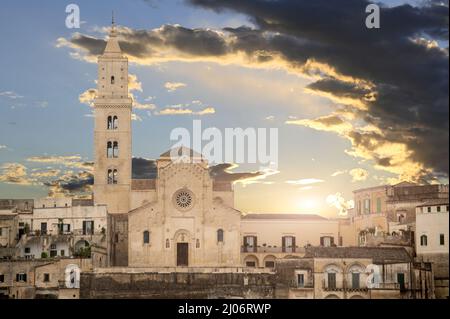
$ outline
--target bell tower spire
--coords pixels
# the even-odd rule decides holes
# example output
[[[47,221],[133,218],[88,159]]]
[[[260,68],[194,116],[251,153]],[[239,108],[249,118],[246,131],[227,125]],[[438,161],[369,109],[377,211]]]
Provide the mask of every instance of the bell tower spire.
[[[94,164],[94,199],[97,204],[107,204],[108,213],[113,214],[128,213],[131,182],[131,161],[132,157],[131,146],[131,124],[132,102],[128,92],[128,58],[123,55],[119,45],[113,12],[111,23],[111,28],[103,55],[98,58],[98,70],[97,93],[94,103],[95,117],[94,148],[95,157]]]

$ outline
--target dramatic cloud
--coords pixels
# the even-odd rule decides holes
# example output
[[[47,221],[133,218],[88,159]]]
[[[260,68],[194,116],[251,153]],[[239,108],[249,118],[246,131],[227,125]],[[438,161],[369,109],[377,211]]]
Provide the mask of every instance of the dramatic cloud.
[[[381,29],[367,29],[364,24],[366,16],[365,9],[369,2],[364,0],[341,0],[338,5],[331,4],[329,0],[268,1],[260,0],[191,0],[191,4],[218,11],[231,10],[247,15],[257,28],[242,27],[219,30],[185,28],[177,25],[165,25],[153,30],[134,30],[127,28],[118,28],[121,47],[133,63],[148,64],[170,61],[213,61],[219,63],[231,63],[260,68],[282,68],[293,73],[309,76],[314,82],[307,87],[308,92],[330,98],[335,104],[336,110],[332,114],[313,119],[299,120],[291,123],[336,133],[350,141],[351,147],[347,154],[375,162],[375,167],[395,174],[403,179],[420,181],[431,180],[433,176],[448,176],[448,146],[449,136],[448,113],[448,49],[439,47],[436,40],[448,41],[448,2],[427,1],[420,7],[405,5],[381,8]],[[58,38],[57,47],[69,47],[73,57],[93,62],[105,47],[105,40],[77,33],[70,39]]]
[[[337,208],[340,216],[347,216],[348,214],[348,210],[354,208],[354,201],[352,200],[346,201],[344,197],[339,193],[335,193],[337,194],[332,194],[328,196],[327,195],[326,202],[331,206]]]
[[[349,173],[352,178],[352,182],[355,182],[364,181],[368,178],[369,174],[368,171],[365,170],[360,168],[350,169]]]
[[[38,171],[31,173],[31,175],[32,177],[40,179],[41,178],[47,178],[54,177],[58,176],[61,172],[61,170],[57,169],[51,169],[43,171]]]
[[[179,89],[187,86],[185,83],[177,82],[166,82],[164,85],[168,92],[173,92]]]
[[[68,172],[59,178],[58,179],[47,182],[43,184],[49,188],[49,197],[88,197],[92,194],[93,176],[91,172],[82,171],[77,173]]]
[[[27,169],[24,165],[17,163],[7,163],[0,166],[1,173],[0,176],[0,182],[11,184],[30,185],[33,181],[27,177]]]

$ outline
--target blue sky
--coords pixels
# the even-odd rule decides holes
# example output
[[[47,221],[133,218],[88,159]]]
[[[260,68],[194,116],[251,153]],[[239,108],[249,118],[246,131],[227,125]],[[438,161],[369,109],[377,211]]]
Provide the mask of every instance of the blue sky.
[[[154,29],[166,24],[178,24],[184,27],[220,30],[225,27],[255,26],[244,14],[228,11],[216,12],[189,5],[182,1],[75,1],[81,11],[82,28],[75,30],[65,28],[65,8],[69,1],[2,1],[0,16],[0,36],[2,43],[0,60],[0,166],[15,163],[25,166],[27,176],[48,169],[61,169],[60,175],[69,169],[64,163],[47,163],[28,161],[30,157],[49,156],[80,156],[80,161],[92,159],[93,118],[89,117],[90,107],[79,102],[79,95],[90,88],[95,88],[96,64],[72,57],[70,47],[56,47],[58,38],[70,39],[74,32],[101,38],[107,36],[98,29],[109,26],[113,9],[118,25],[136,29]],[[331,215],[337,210],[326,202],[327,196],[339,193],[347,200],[351,199],[353,189],[381,184],[399,176],[393,173],[375,168],[372,161],[345,153],[352,145],[347,139],[328,131],[321,131],[309,127],[285,124],[289,118],[307,119],[325,116],[333,110],[335,102],[326,97],[305,92],[305,87],[312,82],[310,78],[281,69],[256,68],[237,64],[224,64],[208,61],[185,62],[174,61],[149,65],[131,62],[129,72],[136,75],[142,86],[142,92],[134,92],[136,98],[142,103],[150,97],[158,110],[175,105],[200,100],[203,107],[214,107],[215,113],[201,117],[203,127],[277,127],[279,131],[279,173],[268,177],[262,182],[246,185],[236,184],[236,206],[245,211],[281,211],[321,213]],[[176,127],[192,128],[193,115],[179,116],[159,116],[145,110],[135,110],[141,121],[133,121],[133,156],[155,158],[173,144],[169,139],[170,131]],[[0,198],[45,196],[49,188],[36,181],[20,183],[0,182]],[[183,82],[186,86],[169,93],[164,85],[168,82]],[[322,180],[307,187],[285,182],[308,179]],[[366,175],[356,182],[349,172],[353,169],[364,170]],[[256,166],[244,165],[236,170],[258,170]],[[392,1],[390,5],[397,5],[401,1]]]

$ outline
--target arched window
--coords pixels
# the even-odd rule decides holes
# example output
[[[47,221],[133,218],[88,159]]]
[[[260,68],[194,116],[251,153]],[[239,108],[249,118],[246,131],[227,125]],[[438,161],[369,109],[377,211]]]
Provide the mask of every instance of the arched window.
[[[107,176],[107,183],[110,184],[117,184],[118,177],[118,173],[117,169],[108,169]]]
[[[150,235],[149,230],[148,232],[147,230],[143,232],[143,243],[145,244],[149,244],[150,242]]]
[[[117,169],[114,169],[113,172],[113,184],[117,184],[118,178],[118,173]]]
[[[108,116],[107,119],[107,128],[108,130],[112,130],[113,128],[113,118],[112,116]]]
[[[118,129],[118,117],[116,116],[108,116],[107,119],[107,129],[110,130],[114,130]]]
[[[113,154],[112,154],[114,158],[117,158],[119,154],[118,142],[113,142]]]
[[[113,184],[113,170],[109,169],[108,171],[107,178],[107,183],[109,184]]]
[[[426,235],[422,235],[420,238],[421,247],[422,246],[427,246],[427,237]]]
[[[218,243],[222,243],[224,240],[224,233],[223,229],[218,229],[217,232],[217,241]]]
[[[112,158],[113,156],[113,151],[112,142],[107,142],[107,158]]]
[[[166,248],[170,248],[170,240],[168,239],[166,239]]]
[[[114,76],[111,76],[111,84],[115,84],[115,80]]]

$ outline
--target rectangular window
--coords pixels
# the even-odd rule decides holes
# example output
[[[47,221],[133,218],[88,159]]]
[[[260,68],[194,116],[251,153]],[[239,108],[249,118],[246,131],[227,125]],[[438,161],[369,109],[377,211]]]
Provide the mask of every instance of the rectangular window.
[[[245,236],[244,239],[244,250],[247,252],[251,251],[253,252],[257,252],[257,237],[255,236]]]
[[[65,256],[65,251],[63,250],[61,250],[60,253],[61,256]]]
[[[56,257],[57,255],[57,250],[50,250],[50,257]]]
[[[430,213],[431,213],[431,207],[427,207],[427,212]]]
[[[370,214],[370,199],[365,199],[364,202],[364,213],[366,214]]]
[[[0,226],[0,237],[4,236],[3,235],[3,230]]]
[[[4,283],[4,279],[5,281],[4,277],[5,278],[4,275],[5,274],[0,274],[0,283]]]
[[[62,233],[70,233],[70,228],[71,230],[70,224],[65,224],[61,223],[57,226],[59,227],[59,231]]]
[[[273,261],[266,261],[265,263],[265,267],[268,268],[275,268],[275,262]]]
[[[445,245],[445,238],[444,234],[440,234],[440,244],[441,246]]]
[[[397,273],[397,282],[399,285],[401,291],[404,291],[405,289],[405,274],[403,273]]]
[[[287,253],[295,252],[295,237],[293,236],[286,236],[282,237],[282,252],[289,252]]]
[[[320,245],[325,247],[329,247],[334,245],[334,237],[328,236],[324,236],[320,237]]]
[[[304,274],[297,274],[297,283],[298,287],[303,288],[305,285]]]
[[[42,281],[47,282],[51,281],[50,280],[50,274],[46,273],[44,273],[44,280]]]
[[[358,273],[352,273],[352,289],[359,289],[360,287],[360,274]]]
[[[336,289],[336,273],[328,273],[328,288],[331,289]]]
[[[437,212],[441,212],[441,206],[437,206]]]
[[[381,198],[377,198],[376,201],[376,210],[377,214],[380,214],[381,212]]]
[[[27,274],[25,273],[17,273],[16,276],[16,281],[19,282],[26,282],[27,280]]]
[[[46,222],[42,222],[41,225],[41,234],[43,235],[47,234],[47,224]]]
[[[143,240],[144,244],[149,244],[150,240],[150,235],[149,231],[144,231],[143,234]]]
[[[94,233],[94,222],[92,221],[83,221],[83,235],[93,235]]]
[[[26,253],[24,254],[29,254],[31,251],[30,247],[25,247],[24,251]]]
[[[256,267],[256,262],[252,261],[247,261],[246,264],[247,267]]]

